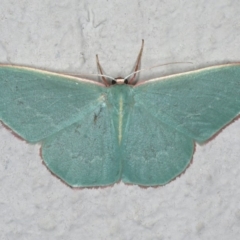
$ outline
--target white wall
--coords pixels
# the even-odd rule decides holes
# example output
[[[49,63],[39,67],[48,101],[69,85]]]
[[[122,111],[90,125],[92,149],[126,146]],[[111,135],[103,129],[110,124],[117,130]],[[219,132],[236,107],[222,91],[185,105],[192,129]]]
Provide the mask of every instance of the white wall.
[[[31,145],[20,140],[2,126],[0,132],[0,239],[71,239],[185,239],[238,239],[240,231],[240,120],[237,120],[225,129],[213,140],[202,146],[197,145],[192,164],[181,177],[163,187],[145,189],[120,183],[106,188],[86,189],[71,189],[51,174],[42,163],[39,153],[39,145]],[[23,65],[61,72],[84,73],[96,73],[95,53],[98,53],[102,64],[107,74],[113,76],[125,76],[131,71],[141,44],[141,38],[145,39],[145,47],[142,62],[142,68],[160,64],[177,61],[194,63],[163,67],[142,73],[141,80],[223,63],[240,61],[240,5],[238,0],[200,1],[185,0],[155,1],[118,0],[114,1],[97,0],[62,0],[58,1],[46,0],[29,0],[17,1],[1,0],[0,15],[0,63]]]

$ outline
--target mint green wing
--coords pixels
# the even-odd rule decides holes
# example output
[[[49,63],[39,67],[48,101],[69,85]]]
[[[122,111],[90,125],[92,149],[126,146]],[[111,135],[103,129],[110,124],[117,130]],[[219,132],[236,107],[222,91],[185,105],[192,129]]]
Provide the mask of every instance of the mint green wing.
[[[38,70],[20,67],[0,66],[0,120],[25,140],[32,143],[40,142],[42,145],[42,155],[44,161],[51,171],[71,186],[99,186],[111,184],[119,180],[120,176],[120,166],[119,161],[116,157],[117,145],[114,139],[115,134],[110,115],[105,103],[107,88],[100,84],[85,80]]]
[[[165,124],[191,138],[199,143],[205,142],[236,117],[240,112],[240,64],[229,64],[190,72],[171,76],[149,81],[139,85],[134,89],[135,101],[139,102],[143,107],[147,109],[148,113],[155,117]]]
[[[201,143],[207,141],[223,127],[234,119],[240,112],[240,65],[226,65],[224,66],[214,67],[149,81],[138,85],[133,88],[133,94],[135,105],[129,116],[128,127],[125,136],[125,142],[126,154],[124,157],[123,179],[125,182],[134,183],[147,186],[160,185],[167,183],[183,172],[191,161],[195,141]]]
[[[123,182],[137,184],[145,186],[152,186],[165,184],[180,174],[187,166],[191,160],[193,154],[194,146],[193,140],[177,131],[171,127],[163,123],[153,115],[149,115],[146,105],[144,107],[136,102],[134,107],[130,113],[129,118],[124,136],[123,146],[124,152],[123,174],[122,178]]]
[[[98,85],[91,81],[78,81],[77,78],[23,67],[0,66],[0,118],[4,123],[21,137],[29,142],[34,143],[38,142],[76,122],[89,112],[93,111],[99,107],[101,103],[99,99],[106,90],[104,86]]]
[[[70,185],[76,187],[103,186],[115,183],[120,180],[121,175],[119,153],[117,138],[116,139],[117,134],[114,129],[112,119],[111,113],[104,103],[103,103],[101,107],[93,112],[88,114],[86,117],[48,138],[43,142],[42,149],[42,155],[46,164],[51,171]]]

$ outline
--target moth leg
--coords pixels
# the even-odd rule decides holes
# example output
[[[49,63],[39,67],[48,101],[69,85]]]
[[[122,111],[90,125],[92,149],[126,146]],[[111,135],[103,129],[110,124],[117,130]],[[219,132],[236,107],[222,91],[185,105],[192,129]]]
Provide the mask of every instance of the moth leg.
[[[96,55],[96,59],[98,70],[100,71],[101,75],[103,75],[103,70],[100,64],[99,60],[98,55]],[[109,85],[105,77],[104,76],[101,76],[103,82],[106,86],[110,86]]]
[[[134,72],[138,71],[138,70],[140,66],[142,54],[144,45],[144,41],[142,38],[142,43],[140,51],[138,55],[136,65],[134,71]],[[134,81],[136,77],[137,73],[135,73],[130,79],[128,82],[130,83],[128,84],[132,84]]]

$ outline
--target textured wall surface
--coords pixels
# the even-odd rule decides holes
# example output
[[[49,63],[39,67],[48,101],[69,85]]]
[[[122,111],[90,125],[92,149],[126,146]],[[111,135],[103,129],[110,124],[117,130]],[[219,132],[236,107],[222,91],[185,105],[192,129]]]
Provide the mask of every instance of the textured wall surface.
[[[72,189],[64,184],[49,172],[43,164],[39,154],[39,145],[31,145],[17,138],[1,125],[0,134],[0,239],[36,240],[47,239],[145,239],[216,239],[220,240],[231,239],[239,239],[240,227],[240,120],[236,120],[222,131],[213,140],[202,146],[197,145],[192,165],[180,177],[163,187],[151,188],[142,188],[121,183],[106,188],[86,189]],[[62,0],[58,1],[46,0],[27,0],[17,1],[1,0],[0,15],[0,62],[28,66],[60,72],[82,73],[96,73],[95,53],[99,54],[101,62],[107,74],[113,76],[125,76],[131,72],[141,44],[141,39],[145,39],[145,47],[142,62],[142,68],[165,63],[179,61],[193,63],[160,67],[152,71],[146,71],[141,74],[141,80],[223,63],[240,62],[240,6],[238,0],[200,1],[185,0],[155,1],[118,0],[114,1],[100,0]]]

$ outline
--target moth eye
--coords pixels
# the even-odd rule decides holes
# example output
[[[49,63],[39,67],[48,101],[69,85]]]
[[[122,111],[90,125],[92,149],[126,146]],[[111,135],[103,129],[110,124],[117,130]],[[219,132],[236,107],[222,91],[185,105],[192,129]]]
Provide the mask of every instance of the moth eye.
[[[116,80],[112,80],[112,85],[116,84],[118,82]]]

